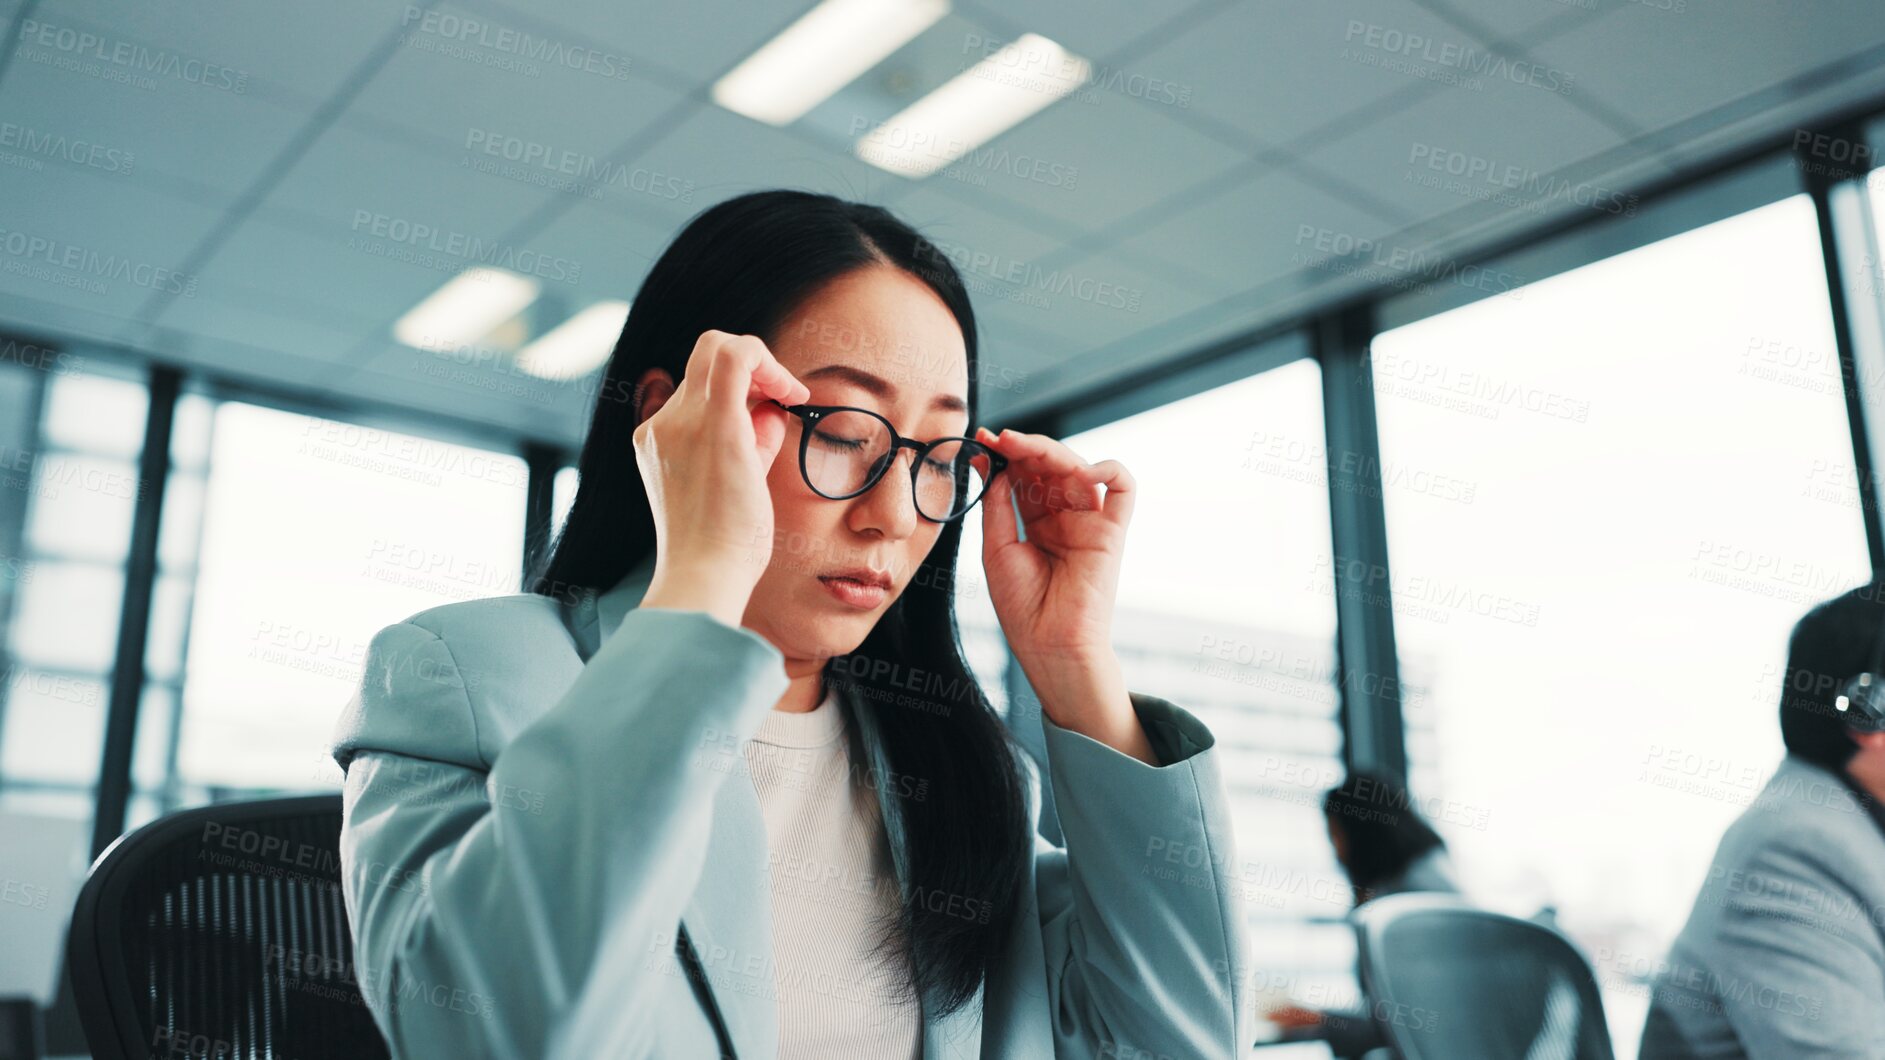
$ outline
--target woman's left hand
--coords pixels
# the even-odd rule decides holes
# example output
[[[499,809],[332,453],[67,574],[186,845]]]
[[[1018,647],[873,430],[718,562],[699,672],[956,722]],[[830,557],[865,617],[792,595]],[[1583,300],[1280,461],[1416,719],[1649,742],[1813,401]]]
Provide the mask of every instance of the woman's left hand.
[[[1128,698],[1111,643],[1111,627],[1124,544],[1137,490],[1132,474],[1115,459],[1089,465],[1063,443],[1043,435],[1006,431],[996,435],[981,427],[976,438],[1008,458],[1007,468],[993,479],[983,500],[983,559],[991,601],[1004,634],[1049,717],[1064,728],[1080,731],[1144,760],[1152,761]],[[1021,540],[1014,518],[1017,510],[1027,539]]]

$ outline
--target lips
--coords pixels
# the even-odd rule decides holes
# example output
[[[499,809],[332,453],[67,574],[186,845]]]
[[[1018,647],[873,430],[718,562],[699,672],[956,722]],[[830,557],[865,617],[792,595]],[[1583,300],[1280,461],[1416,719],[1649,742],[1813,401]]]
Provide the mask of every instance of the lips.
[[[826,572],[818,576],[821,581],[842,580],[856,582],[862,585],[888,590],[892,584],[888,571],[877,571],[867,567],[854,567]]]

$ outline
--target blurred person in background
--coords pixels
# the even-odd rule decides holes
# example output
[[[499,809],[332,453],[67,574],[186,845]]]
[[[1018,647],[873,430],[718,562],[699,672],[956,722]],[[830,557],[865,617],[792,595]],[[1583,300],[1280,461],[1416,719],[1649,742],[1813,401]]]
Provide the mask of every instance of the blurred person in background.
[[[1230,814],[1212,732],[1182,707],[1126,688],[1110,628],[1135,484],[1118,461],[1087,462],[1051,437],[977,426],[977,329],[962,278],[939,249],[882,208],[804,192],[770,190],[729,199],[691,220],[644,280],[604,374],[567,523],[529,593],[436,607],[384,628],[371,642],[361,686],[336,729],[332,754],[345,771],[342,874],[364,998],[396,1056],[617,1057],[1238,1057],[1254,1032],[1235,990],[1247,962],[1243,909],[1209,876],[1162,880],[1152,849],[1234,858]],[[984,583],[1008,645],[1036,694],[1064,849],[1038,836],[1042,780],[979,688],[963,656],[954,611],[960,520],[981,499]]]
[[[1461,893],[1445,842],[1421,816],[1405,785],[1388,776],[1356,770],[1323,796],[1322,807],[1333,853],[1349,881],[1356,909],[1378,897],[1407,892]],[[1318,1010],[1287,1003],[1265,1012],[1271,1023],[1324,1040],[1337,1057],[1386,1056],[1385,1041],[1367,1009]]]
[[[1689,917],[1659,971],[1640,1048],[1640,1060],[1777,1060],[1885,1057],[1885,868],[1885,701],[1877,694],[1885,685],[1885,582],[1875,581],[1815,607],[1797,623],[1790,640],[1779,713],[1786,754],[1760,793],[1725,833]]]

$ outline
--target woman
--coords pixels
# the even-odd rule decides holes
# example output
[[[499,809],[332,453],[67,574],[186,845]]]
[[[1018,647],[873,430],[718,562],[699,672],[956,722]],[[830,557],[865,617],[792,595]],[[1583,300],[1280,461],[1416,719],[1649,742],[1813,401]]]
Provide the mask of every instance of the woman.
[[[1323,808],[1328,834],[1336,858],[1350,882],[1357,907],[1379,896],[1416,891],[1458,893],[1460,889],[1443,838],[1422,818],[1405,787],[1391,778],[1366,772],[1351,773],[1341,785],[1324,793]]]
[[[580,463],[582,485],[534,593],[437,607],[382,630],[372,641],[361,689],[338,725],[333,755],[346,771],[342,866],[364,996],[397,1055],[845,1057],[1233,1057],[1252,1040],[1248,1006],[1231,989],[1247,969],[1243,915],[1214,868],[1235,861],[1213,734],[1179,706],[1126,688],[1109,631],[1134,482],[1115,460],[1091,464],[1048,437],[976,427],[976,324],[959,274],[933,245],[880,208],[802,192],[768,191],[715,205],[690,222],[646,277],[610,361]],[[1038,838],[1039,783],[964,663],[952,607],[961,520],[985,483],[982,566],[1001,629],[1038,698],[1065,849]]]
[[[1379,897],[1406,892],[1461,893],[1443,838],[1420,816],[1405,786],[1390,777],[1358,770],[1324,794],[1322,805],[1327,831],[1336,860],[1349,880],[1356,908]],[[1289,1028],[1316,1028],[1315,1037],[1326,1042],[1337,1057],[1374,1056],[1370,1051],[1385,1044],[1368,1010],[1322,1011],[1284,1004],[1265,1013],[1270,1022]]]

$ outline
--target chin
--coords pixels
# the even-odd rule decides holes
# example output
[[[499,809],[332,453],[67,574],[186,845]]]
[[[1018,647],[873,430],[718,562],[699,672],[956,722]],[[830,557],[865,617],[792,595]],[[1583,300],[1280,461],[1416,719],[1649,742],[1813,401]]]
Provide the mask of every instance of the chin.
[[[785,654],[800,659],[825,659],[850,654],[861,646],[881,616],[881,610],[867,613],[834,614],[827,608],[790,609],[778,629],[781,639],[792,647]]]

